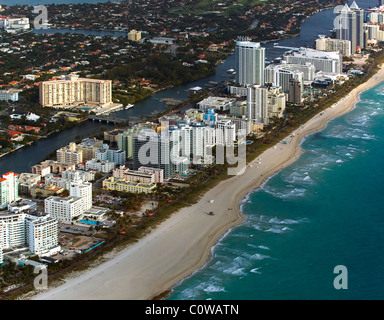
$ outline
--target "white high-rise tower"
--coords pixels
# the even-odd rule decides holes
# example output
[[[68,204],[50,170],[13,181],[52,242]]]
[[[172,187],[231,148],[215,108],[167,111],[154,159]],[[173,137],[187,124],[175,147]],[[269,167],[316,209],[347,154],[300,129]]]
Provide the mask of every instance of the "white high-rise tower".
[[[76,197],[80,197],[82,200],[82,209],[81,207],[82,212],[89,210],[92,206],[92,183],[88,182],[83,182],[78,175],[71,184],[70,187],[70,196]]]
[[[351,41],[351,46],[352,54],[356,52],[358,47],[362,49],[365,47],[364,38],[364,27],[363,29],[364,21],[364,10],[359,8],[355,1],[354,1],[350,7],[346,4],[341,10],[337,20],[338,22],[336,28],[336,38],[338,39],[347,40]]]
[[[255,123],[259,124],[263,123],[268,125],[268,89],[259,85],[250,85],[247,89],[247,118]]]
[[[265,59],[265,48],[260,46],[260,43],[252,42],[249,41],[248,38],[238,38],[236,45],[235,53],[236,65],[236,83],[243,86],[256,84],[260,85],[264,85]]]

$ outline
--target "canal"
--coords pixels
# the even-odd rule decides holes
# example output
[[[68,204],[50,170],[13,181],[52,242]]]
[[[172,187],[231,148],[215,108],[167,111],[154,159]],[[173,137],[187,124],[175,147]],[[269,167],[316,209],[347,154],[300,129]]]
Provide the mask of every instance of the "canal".
[[[5,156],[0,159],[0,175],[11,170],[17,173],[30,172],[30,167],[41,161],[49,154],[73,141],[78,136],[83,137],[87,137],[95,135],[101,130],[105,129],[109,130],[114,127],[105,123],[86,121],[73,128],[58,132],[51,135],[46,139],[42,139],[30,146],[25,147]],[[164,99],[172,99],[185,101],[188,97],[189,89],[198,86],[204,88],[210,85],[214,82],[219,82],[229,80],[229,75],[227,70],[235,67],[235,57],[231,53],[223,63],[218,64],[216,70],[215,74],[207,78],[159,91],[153,94],[144,100],[137,102],[132,109],[119,111],[113,114],[115,116],[119,118],[126,119],[130,117],[139,117],[145,115],[149,115],[155,112],[166,110],[167,105]],[[293,47],[298,47],[302,46],[307,47],[314,45],[314,40],[320,35],[330,35],[329,25],[320,23],[322,21],[332,19],[333,14],[333,8],[319,12],[312,16],[303,23],[302,30],[298,36],[278,41],[278,46]],[[285,49],[279,49],[275,48],[275,41],[261,44],[266,48],[266,60],[270,61],[284,54]],[[81,30],[77,32],[94,36],[112,35],[105,31],[93,31]],[[69,32],[76,32],[76,30],[56,29],[51,29],[47,30],[35,30],[34,32],[39,33],[44,32],[49,33],[58,32],[62,33]],[[116,33],[115,36],[124,36],[123,33]]]

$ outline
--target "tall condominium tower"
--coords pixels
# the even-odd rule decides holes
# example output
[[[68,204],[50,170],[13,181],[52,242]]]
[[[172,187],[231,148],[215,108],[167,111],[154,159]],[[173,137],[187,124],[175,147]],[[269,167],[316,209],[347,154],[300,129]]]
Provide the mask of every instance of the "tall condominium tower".
[[[75,176],[75,181],[71,182],[70,189],[70,196],[74,197],[78,197],[82,199],[82,203],[81,206],[82,212],[89,210],[92,206],[92,183],[88,182],[84,182],[80,180],[79,174],[78,173],[76,178]]]
[[[265,56],[265,48],[261,47],[259,43],[254,42],[250,42],[247,38],[238,38],[236,45],[235,51],[236,77],[236,83],[237,83],[243,86],[256,84],[260,85],[264,85]]]
[[[351,41],[351,48],[353,54],[357,51],[358,47],[362,49],[365,47],[364,38],[364,30],[363,26],[364,22],[364,10],[359,8],[355,1],[350,7],[346,4],[341,10],[337,20],[336,31],[336,38],[338,39],[347,40]]]
[[[259,124],[263,123],[268,125],[268,99],[267,92],[268,94],[268,89],[259,85],[251,85],[246,89],[248,89],[247,100],[247,118],[255,123]]]
[[[338,52],[344,56],[348,56],[347,57],[351,55],[351,41],[347,40],[327,38],[323,36],[320,36],[316,41],[316,50],[318,50],[330,52]]]
[[[0,208],[4,208],[9,204],[15,201],[19,198],[18,191],[18,174],[11,172],[7,172],[9,173],[4,174],[0,180]]]
[[[300,81],[302,87],[304,80],[310,81],[314,81],[315,67],[309,63],[305,65],[293,64],[286,64],[284,60],[283,63],[276,65],[269,65],[266,69],[266,83],[270,83],[276,87],[280,87],[282,92],[288,94],[290,86],[290,79],[293,78]]]
[[[292,78],[291,78],[289,82],[289,87],[288,102],[290,102],[296,104],[301,104],[303,100],[302,97],[302,84],[299,80]]]

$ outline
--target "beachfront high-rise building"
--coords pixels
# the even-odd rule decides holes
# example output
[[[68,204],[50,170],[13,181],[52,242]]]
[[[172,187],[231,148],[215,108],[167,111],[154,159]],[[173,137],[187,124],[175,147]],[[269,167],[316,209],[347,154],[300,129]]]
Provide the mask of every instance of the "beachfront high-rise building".
[[[302,70],[306,69],[311,68],[310,76],[308,71],[307,74],[307,81],[314,80],[314,76],[315,70],[314,66],[310,64],[301,66],[302,65],[292,65],[284,63],[277,65],[271,65],[266,68],[266,79],[267,79],[266,83],[272,84],[272,86],[281,88],[281,91],[287,94],[289,93],[290,79],[295,79],[301,82],[302,87],[303,86],[304,74]]]
[[[258,85],[251,85],[246,89],[248,89],[247,100],[247,118],[253,122],[257,124],[268,124],[268,88]]]
[[[18,187],[18,174],[11,172],[7,172],[9,173],[4,174],[0,180],[0,208],[4,208],[9,204],[15,201],[19,198]]]
[[[335,39],[332,38],[321,36],[315,41],[316,43],[316,50],[320,50],[329,52],[333,52],[337,51],[338,52],[344,56],[349,57],[351,54],[351,40]]]
[[[150,128],[143,128],[135,135],[134,140],[133,168],[136,170],[142,166],[157,168],[162,169],[164,178],[166,179],[175,174],[185,172],[188,168],[192,159],[197,162],[201,161],[207,163],[212,153],[210,150],[214,146],[216,137],[216,128],[200,124],[192,125],[175,125],[164,127],[162,132],[158,133]]]
[[[184,143],[181,138],[182,136],[181,131],[176,129],[173,127],[169,127],[160,134],[159,133],[158,146],[158,158],[159,168],[164,171],[164,176],[168,178],[168,177],[178,173],[183,173],[188,170],[189,163],[189,159],[184,153],[187,149]]]
[[[379,41],[384,41],[384,32],[382,29],[381,31],[381,26],[378,24],[365,23],[364,26],[365,42],[367,46],[370,42],[371,42],[375,43]]]
[[[26,215],[26,241],[28,244],[30,252],[39,256],[47,254],[49,255],[57,253],[60,249],[59,242],[58,221],[48,215],[40,216]]]
[[[359,7],[356,2],[354,0],[350,7],[351,10],[355,12],[356,16],[356,44],[362,49],[366,48],[365,47],[364,36],[364,31],[363,27],[364,23],[364,19],[365,13],[364,15],[364,10],[360,8]],[[353,46],[352,49],[353,51]]]
[[[232,121],[228,119],[221,119],[216,122],[216,145],[229,146],[234,145],[236,140],[236,127],[234,123],[232,123]]]
[[[286,94],[283,93],[279,88],[273,87],[269,89],[268,94],[268,118],[275,117],[281,118],[283,115],[284,111],[286,107]]]
[[[204,159],[204,163],[208,163],[210,161],[209,158],[212,153],[212,149],[216,143],[216,132],[215,128],[208,126],[195,124],[193,125],[192,140],[192,154],[195,159],[201,158],[199,159]]]
[[[103,80],[84,78],[79,78],[79,75],[71,74],[62,79],[50,81],[41,82],[39,86],[40,94],[40,104],[43,106],[55,106],[77,104],[82,104],[103,105],[112,103],[112,80]]]
[[[380,30],[380,26],[379,25],[371,24],[364,24],[364,31],[367,31],[367,39],[365,40],[377,40],[378,38],[378,34]]]
[[[21,212],[4,212],[0,214],[0,246],[3,249],[14,249],[28,245],[30,253],[39,255],[47,253],[52,253],[58,251],[58,225],[57,221],[48,215],[40,215],[28,214]],[[0,262],[1,260],[1,252],[0,254]]]
[[[283,60],[280,64],[271,64],[266,67],[265,76],[266,83],[274,83],[275,79],[275,73],[280,69],[284,69],[288,70],[302,73],[304,82],[305,81],[313,81],[315,77],[316,69],[314,65],[308,62],[304,64],[290,64]]]
[[[299,80],[292,78],[289,83],[289,87],[288,102],[295,104],[301,104],[303,100],[302,97],[302,82],[299,81]]]
[[[55,219],[60,222],[71,223],[73,219],[79,216],[83,213],[83,202],[82,198],[78,197],[74,197],[72,196],[64,198],[55,196],[51,196],[44,200],[45,209],[45,213],[49,214]]]
[[[2,241],[3,249],[15,248],[22,246],[26,243],[25,235],[26,233],[25,214],[15,213],[5,211],[0,214],[0,223],[3,227],[3,234]]]
[[[79,174],[76,170],[74,173],[73,181],[71,181],[69,189],[70,195],[65,198],[53,196],[46,198],[44,203],[45,205],[45,212],[55,218],[56,220],[64,222],[71,222],[74,218],[79,216],[92,207],[92,183],[82,181]]]
[[[383,24],[384,22],[384,8],[383,4],[384,0],[383,0],[380,6],[375,8],[370,8],[365,10],[365,21],[369,23],[376,23]]]
[[[88,182],[85,182],[81,181],[79,175],[70,185],[70,196],[74,197],[78,197],[82,199],[82,206],[81,208],[82,212],[89,210],[92,206],[92,183]]]
[[[133,161],[133,169],[137,170],[140,166],[155,167],[159,168],[159,134],[153,130],[149,128],[144,127],[134,133],[133,140],[133,153],[132,157]]]
[[[364,10],[359,8],[355,1],[354,1],[350,7],[346,4],[341,10],[337,18],[336,33],[336,38],[338,39],[347,40],[351,41],[351,48],[352,54],[356,53],[359,47],[361,49],[365,48],[364,37],[364,31],[363,27],[364,21]]]
[[[328,73],[342,73],[342,55],[338,52],[329,52],[323,51],[307,48],[302,47],[297,51],[289,52],[284,55],[284,59],[287,64],[298,64],[305,65],[308,63],[313,64],[317,72],[322,71]]]
[[[236,79],[236,83],[242,86],[253,85],[253,84],[264,85],[265,56],[265,48],[260,46],[260,43],[252,42],[247,38],[238,38],[236,45],[235,51]]]

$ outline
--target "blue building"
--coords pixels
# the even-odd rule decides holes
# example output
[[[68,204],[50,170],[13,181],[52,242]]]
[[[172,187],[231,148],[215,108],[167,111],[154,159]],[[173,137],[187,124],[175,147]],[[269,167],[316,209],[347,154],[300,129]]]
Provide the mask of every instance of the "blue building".
[[[214,109],[207,109],[203,116],[203,119],[204,123],[215,124],[217,120],[217,116],[218,116]]]

